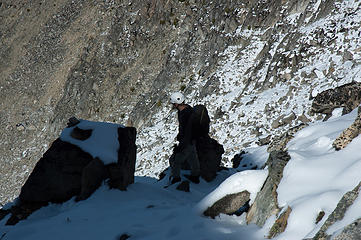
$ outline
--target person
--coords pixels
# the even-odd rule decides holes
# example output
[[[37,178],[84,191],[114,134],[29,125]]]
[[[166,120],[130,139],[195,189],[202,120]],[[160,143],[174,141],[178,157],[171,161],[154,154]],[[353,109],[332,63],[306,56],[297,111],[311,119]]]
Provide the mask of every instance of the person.
[[[193,108],[189,105],[185,103],[185,97],[181,92],[176,92],[170,95],[170,102],[173,106],[173,108],[177,109],[178,119],[179,125],[177,139],[179,143],[175,148],[173,153],[169,160],[171,168],[171,184],[181,181],[180,172],[182,166],[186,161],[190,165],[191,171],[191,175],[183,175],[187,178],[194,183],[199,183],[200,169],[199,160],[197,154],[196,145],[192,129],[192,118]]]

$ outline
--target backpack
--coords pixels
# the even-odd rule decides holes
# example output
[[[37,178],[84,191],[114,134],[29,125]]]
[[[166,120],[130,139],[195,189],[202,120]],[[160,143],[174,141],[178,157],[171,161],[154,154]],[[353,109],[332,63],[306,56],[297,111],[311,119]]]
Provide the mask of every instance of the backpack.
[[[204,105],[197,105],[193,107],[192,120],[192,124],[193,138],[198,138],[204,136],[208,136],[210,125],[210,120],[207,109]]]

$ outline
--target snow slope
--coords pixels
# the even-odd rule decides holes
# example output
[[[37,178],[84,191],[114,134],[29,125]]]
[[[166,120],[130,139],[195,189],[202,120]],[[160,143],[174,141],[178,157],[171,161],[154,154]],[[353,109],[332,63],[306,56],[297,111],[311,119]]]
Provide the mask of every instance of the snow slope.
[[[20,222],[15,226],[4,226],[8,216],[0,222],[0,237],[5,240],[82,239],[115,239],[123,234],[129,235],[131,239],[145,239],[149,240],[172,239],[206,239],[210,240],[229,239],[243,239],[256,240],[265,238],[275,218],[271,217],[263,228],[245,224],[245,214],[238,217],[234,216],[222,215],[213,220],[202,216],[200,211],[227,194],[238,191],[249,190],[252,194],[252,199],[260,189],[267,174],[267,170],[251,170],[238,172],[234,169],[221,171],[213,182],[209,183],[202,180],[200,184],[190,184],[191,192],[187,193],[176,190],[174,185],[164,189],[168,182],[167,178],[160,181],[154,178],[143,176],[136,177],[135,183],[129,186],[127,191],[109,190],[105,185],[98,189],[88,200],[77,202],[73,199],[63,204],[52,204],[37,211],[26,220]],[[341,151],[336,151],[331,148],[332,141],[346,128],[353,122],[356,116],[356,110],[347,115],[333,118],[326,122],[314,124],[300,131],[288,145],[291,158],[285,169],[283,178],[278,189],[279,199],[279,205],[285,208],[289,206],[293,209],[285,232],[276,238],[296,240],[313,236],[336,206],[343,194],[352,189],[361,181],[361,157],[358,153],[361,146],[361,135]],[[359,196],[342,221],[338,222],[330,228],[330,234],[336,233],[346,225],[361,217],[361,196]],[[246,161],[265,162],[268,158],[264,147],[257,149],[250,149]],[[326,215],[318,225],[314,224],[316,216],[321,210],[325,211]]]

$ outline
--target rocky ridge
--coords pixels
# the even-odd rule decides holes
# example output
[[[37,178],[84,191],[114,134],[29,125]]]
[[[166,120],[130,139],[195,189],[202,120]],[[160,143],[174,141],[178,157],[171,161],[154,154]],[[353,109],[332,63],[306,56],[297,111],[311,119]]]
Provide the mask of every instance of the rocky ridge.
[[[2,74],[0,80],[1,97],[0,104],[0,135],[3,142],[0,148],[0,165],[2,172],[0,187],[0,200],[2,204],[15,198],[36,162],[58,134],[69,117],[75,115],[85,119],[127,123],[139,128],[137,175],[157,176],[166,166],[176,129],[174,114],[169,112],[167,96],[170,91],[181,90],[187,94],[189,103],[203,102],[207,105],[213,120],[212,134],[225,148],[226,153],[223,161],[226,166],[232,157],[243,149],[268,136],[274,137],[301,123],[323,119],[323,115],[309,112],[312,99],[320,92],[360,79],[360,62],[359,35],[361,7],[357,1],[283,1],[279,0],[259,1],[170,1],[73,1],[59,0],[50,2],[39,1],[4,1],[0,7],[1,25],[0,67]]]

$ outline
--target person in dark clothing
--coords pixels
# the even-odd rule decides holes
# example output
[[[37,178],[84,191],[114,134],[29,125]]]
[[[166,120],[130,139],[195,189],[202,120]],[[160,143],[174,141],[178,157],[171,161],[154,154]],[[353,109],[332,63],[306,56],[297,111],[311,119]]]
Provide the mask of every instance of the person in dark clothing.
[[[200,168],[196,148],[195,140],[192,134],[192,118],[193,108],[189,105],[184,103],[185,99],[183,94],[176,92],[171,95],[170,100],[174,108],[178,109],[179,132],[177,136],[177,140],[179,141],[179,145],[175,147],[174,151],[170,159],[171,173],[172,171],[171,180],[171,184],[181,181],[180,174],[181,167],[184,162],[187,161],[191,168],[191,175],[185,175],[189,180],[195,183],[199,183]]]

